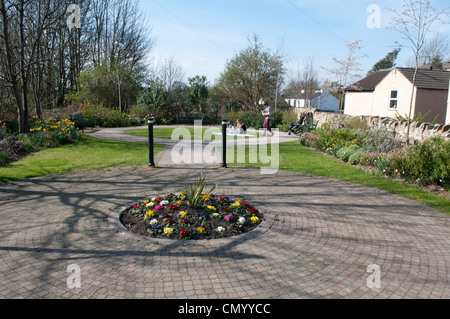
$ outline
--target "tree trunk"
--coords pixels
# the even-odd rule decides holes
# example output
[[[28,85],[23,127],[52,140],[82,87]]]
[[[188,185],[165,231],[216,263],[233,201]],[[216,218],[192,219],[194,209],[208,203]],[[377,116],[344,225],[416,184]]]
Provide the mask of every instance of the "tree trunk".
[[[407,145],[410,145],[410,131],[412,112],[414,99],[415,89],[416,79],[418,71],[418,66],[416,63],[416,66],[413,78],[413,85],[409,111],[407,127]]]
[[[23,117],[23,126],[19,129],[21,133],[28,133],[30,129],[29,115],[28,96],[28,85],[26,68],[25,55],[25,49],[26,45],[25,41],[24,20],[24,0],[20,0],[19,19],[20,41],[21,44],[20,53],[20,62],[22,89],[22,95]]]
[[[9,23],[6,9],[5,5],[4,0],[0,0],[0,11],[2,16],[3,22],[3,35],[5,44],[5,48],[7,64],[8,80],[11,85],[11,89],[16,103],[17,109],[19,129],[20,132],[23,132],[25,127],[24,114],[23,108],[22,101],[20,97],[18,80],[17,75],[14,71],[14,68],[12,58],[13,54],[10,41],[9,28]]]

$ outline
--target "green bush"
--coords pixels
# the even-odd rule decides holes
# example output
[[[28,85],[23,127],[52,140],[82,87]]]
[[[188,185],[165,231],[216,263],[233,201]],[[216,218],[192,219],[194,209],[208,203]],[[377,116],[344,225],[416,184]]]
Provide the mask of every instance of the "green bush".
[[[112,110],[106,114],[103,120],[102,126],[107,127],[125,127],[130,126],[129,116],[125,113],[122,113],[118,110]]]
[[[102,127],[104,124],[104,120],[107,115],[112,111],[100,105],[86,104],[82,107],[81,113],[83,117],[86,122],[86,126],[93,127]]]
[[[352,130],[345,128],[339,129],[331,128],[333,129],[323,128],[323,127],[316,130],[316,133],[319,137],[316,142],[316,147],[321,150],[325,152],[332,148],[340,148],[348,146],[354,144],[360,144],[360,141],[357,130]]]
[[[283,116],[283,123],[288,123],[289,126],[292,122],[295,123],[298,121],[298,114],[295,110],[291,109],[284,111]]]
[[[7,153],[2,150],[0,150],[0,166],[1,166],[5,165],[8,161],[8,157],[9,158]]]
[[[131,107],[129,113],[132,116],[130,117],[141,119],[145,119],[150,115],[150,111],[148,107],[144,105],[136,105]]]
[[[277,111],[272,112],[271,118],[271,122],[270,124],[272,128],[277,128],[283,122],[284,112],[282,111],[277,110]]]
[[[355,145],[350,145],[350,146],[339,149],[336,154],[338,158],[346,162],[348,162],[350,157],[355,153],[361,149],[359,146]]]
[[[436,183],[443,185],[450,185],[450,141],[444,139],[442,138],[434,137],[427,140],[421,144],[413,146],[408,150],[407,158],[408,162],[410,179],[414,179],[422,184]]]
[[[287,132],[289,131],[290,123],[284,122],[278,125],[278,129],[282,132]]]
[[[394,137],[394,134],[390,132],[385,128],[378,129],[374,129],[365,131],[359,131],[360,138],[362,145],[367,148],[374,152],[381,153],[388,153],[392,151],[401,147],[402,146],[402,142]]]
[[[348,162],[353,165],[356,165],[360,164],[362,158],[365,156],[366,152],[359,150],[354,153],[349,157]]]
[[[264,117],[261,113],[251,112],[246,112],[241,115],[240,120],[241,118],[242,122],[246,124],[247,128],[253,128],[258,130],[264,126]]]

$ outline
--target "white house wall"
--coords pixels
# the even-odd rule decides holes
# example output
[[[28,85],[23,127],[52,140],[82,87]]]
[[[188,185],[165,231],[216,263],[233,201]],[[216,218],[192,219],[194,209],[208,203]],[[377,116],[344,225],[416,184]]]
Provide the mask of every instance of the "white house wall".
[[[372,92],[347,92],[345,99],[345,105],[344,114],[352,116],[359,116],[363,115],[366,116],[370,116],[374,114],[372,114],[373,108],[373,102],[374,96]]]
[[[374,92],[347,92],[345,106],[345,114],[356,116],[362,115],[394,118],[398,113],[403,116],[409,114],[410,103],[413,85],[400,71],[394,69],[379,83]],[[397,109],[390,109],[391,90],[398,90],[398,104]],[[412,115],[414,115],[415,96],[414,95]]]

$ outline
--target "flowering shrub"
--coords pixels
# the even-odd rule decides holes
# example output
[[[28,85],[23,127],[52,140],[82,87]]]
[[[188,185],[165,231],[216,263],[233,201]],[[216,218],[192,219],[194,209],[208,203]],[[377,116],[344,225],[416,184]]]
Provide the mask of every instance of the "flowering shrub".
[[[177,240],[204,239],[210,239],[228,237],[238,235],[250,231],[259,225],[264,219],[263,215],[254,207],[250,204],[242,200],[233,200],[228,197],[215,196],[214,194],[201,193],[202,200],[197,206],[193,207],[188,203],[188,198],[186,193],[181,193],[177,195],[172,194],[162,197],[150,199],[134,205],[124,212],[121,216],[121,222],[129,229],[139,234],[155,238],[165,238]],[[155,208],[149,211],[149,207]],[[160,205],[162,203],[167,205]]]
[[[75,126],[75,123],[71,121],[66,119],[60,120],[56,120],[53,118],[49,118],[41,117],[43,118],[34,117],[30,122],[30,137],[34,145],[38,147],[49,147],[62,145],[67,144],[71,142],[76,141],[81,137],[78,131]]]
[[[4,165],[9,162],[16,161],[32,152],[38,151],[43,148],[50,147],[54,147],[70,143],[79,140],[80,136],[78,131],[75,127],[74,123],[68,120],[55,120],[54,118],[34,117],[30,121],[30,133],[26,134],[16,134],[8,131],[4,122],[0,122],[0,165]]]

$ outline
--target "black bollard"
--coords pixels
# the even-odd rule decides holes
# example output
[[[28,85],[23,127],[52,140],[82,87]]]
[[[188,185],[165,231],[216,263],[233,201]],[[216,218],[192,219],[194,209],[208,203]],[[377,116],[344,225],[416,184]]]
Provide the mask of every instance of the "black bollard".
[[[222,143],[223,147],[222,156],[222,162],[221,167],[223,168],[227,168],[226,147],[227,147],[226,143],[227,139],[227,127],[228,123],[227,119],[223,119],[222,122]]]
[[[149,117],[148,120],[148,129],[149,149],[149,166],[151,167],[155,167],[154,158],[154,140],[153,129],[154,119],[153,117]]]

